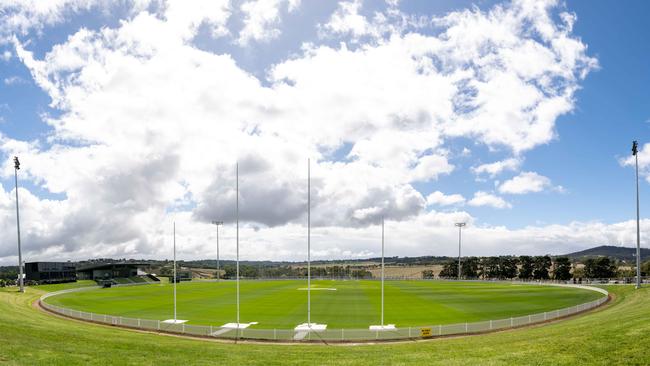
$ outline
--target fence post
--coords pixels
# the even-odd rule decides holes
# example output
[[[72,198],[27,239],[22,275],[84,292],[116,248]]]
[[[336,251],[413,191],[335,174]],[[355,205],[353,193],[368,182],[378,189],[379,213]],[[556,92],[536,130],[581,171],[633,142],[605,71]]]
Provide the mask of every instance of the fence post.
[[[412,337],[411,332],[411,327],[409,326],[408,330],[409,328],[409,333],[408,331],[409,335],[409,339],[410,338]]]
[[[548,313],[544,312],[544,321],[548,320],[547,319],[547,314]]]
[[[465,333],[468,333],[468,324],[466,321],[465,326]]]
[[[158,320],[157,323],[157,330],[160,330],[160,320]]]
[[[184,335],[185,331],[185,325],[183,322],[182,327],[182,332]]]
[[[344,328],[341,328],[341,339],[342,341],[345,340],[344,335]]]
[[[137,325],[139,329],[141,325],[141,323],[140,318],[137,319]]]
[[[439,330],[438,335],[441,336],[442,334],[442,325],[439,325],[438,329],[439,327]]]
[[[493,322],[494,321],[490,320],[489,325],[489,329],[492,330],[493,328]]]
[[[277,340],[277,333],[275,327],[273,331],[274,339],[275,340]]]
[[[514,325],[512,316],[510,319],[511,327],[515,326]]]
[[[530,324],[532,321],[532,315],[529,315],[528,318],[528,323]]]

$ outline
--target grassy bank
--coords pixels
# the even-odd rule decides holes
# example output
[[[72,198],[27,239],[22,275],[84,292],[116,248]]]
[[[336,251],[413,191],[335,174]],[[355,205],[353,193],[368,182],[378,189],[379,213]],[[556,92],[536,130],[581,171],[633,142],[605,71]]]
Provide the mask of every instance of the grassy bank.
[[[165,365],[216,364],[262,365],[313,364],[359,365],[368,364],[411,364],[430,365],[505,364],[576,365],[649,364],[650,350],[647,345],[650,340],[650,289],[635,290],[627,286],[613,286],[607,289],[616,296],[614,301],[605,307],[586,315],[548,325],[478,336],[409,343],[353,346],[229,344],[142,333],[62,319],[40,312],[31,305],[45,291],[31,287],[25,294],[19,294],[13,289],[0,289],[0,363],[13,364],[61,365],[114,364]]]

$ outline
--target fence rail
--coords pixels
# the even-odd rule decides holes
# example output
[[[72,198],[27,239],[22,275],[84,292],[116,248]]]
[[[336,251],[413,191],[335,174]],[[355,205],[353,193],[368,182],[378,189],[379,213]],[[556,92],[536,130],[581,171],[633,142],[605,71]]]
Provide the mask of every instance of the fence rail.
[[[446,324],[411,327],[404,327],[388,330],[350,329],[328,329],[321,331],[304,332],[291,329],[263,329],[247,328],[238,330],[219,326],[194,325],[186,324],[172,324],[157,320],[133,318],[91,313],[57,306],[49,304],[44,300],[50,297],[65,293],[90,290],[97,287],[79,288],[59,291],[45,294],[39,300],[40,306],[51,312],[73,318],[105,324],[153,331],[177,333],[186,335],[227,339],[244,339],[270,341],[295,342],[315,341],[330,342],[360,342],[382,340],[397,340],[446,336],[488,332],[530,325],[568,316],[598,307],[609,300],[609,293],[604,289],[590,286],[547,284],[549,286],[557,286],[581,288],[599,292],[605,296],[596,300],[570,307],[546,312],[502,319],[468,323]]]

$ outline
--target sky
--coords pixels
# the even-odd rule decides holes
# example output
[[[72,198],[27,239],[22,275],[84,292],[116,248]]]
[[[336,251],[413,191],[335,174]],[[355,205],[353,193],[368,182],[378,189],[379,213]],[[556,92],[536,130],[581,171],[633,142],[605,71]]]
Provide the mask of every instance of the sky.
[[[17,263],[17,246],[13,157],[18,155],[22,164],[18,173],[23,257],[26,261],[81,260],[91,258],[171,258],[172,226],[175,221],[179,259],[216,258],[216,220],[224,221],[220,238],[222,258],[235,258],[236,163],[239,167],[240,257],[249,260],[304,260],[307,255],[307,172],[309,159],[311,178],[312,259],[356,259],[380,255],[381,219],[386,222],[386,256],[457,255],[457,222],[467,222],[463,232],[463,255],[562,254],[599,245],[634,246],[636,238],[634,162],[631,152],[631,140],[639,140],[642,247],[650,233],[650,220],[643,207],[650,190],[650,47],[645,16],[650,9],[647,1],[425,1],[207,0],[203,1],[127,0],[116,2],[98,0],[4,1],[0,8],[0,266]]]

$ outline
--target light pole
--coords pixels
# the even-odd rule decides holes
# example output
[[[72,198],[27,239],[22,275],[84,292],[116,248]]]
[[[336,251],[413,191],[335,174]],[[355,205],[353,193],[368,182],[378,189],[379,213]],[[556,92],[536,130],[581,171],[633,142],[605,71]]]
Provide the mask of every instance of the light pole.
[[[308,204],[307,202],[308,213],[307,217],[308,221],[308,260],[307,264],[308,276],[308,303],[307,324],[310,329],[312,324],[311,321],[311,298],[310,294],[311,290],[310,262],[310,159],[308,159]]]
[[[175,224],[175,220],[173,223],[173,280],[174,280],[173,284],[174,306],[174,323],[177,323],[177,290],[176,288],[178,279],[177,275],[176,254],[176,245]]]
[[[384,218],[382,215],[382,248],[381,252],[382,256],[381,267],[381,325],[383,328],[384,324],[384,270],[384,264],[385,266],[384,259]]]
[[[219,282],[220,278],[220,262],[219,243],[219,226],[222,225],[223,225],[223,221],[212,221],[212,224],[216,225],[217,229],[217,282]]]
[[[238,162],[236,165],[236,307],[237,333],[236,338],[239,339],[240,329],[240,286],[239,251],[239,185]]]
[[[455,223],[455,226],[459,228],[459,232],[458,251],[458,280],[462,279],[461,278],[461,233],[462,227],[466,226],[466,222],[458,222],[460,223]]]
[[[638,170],[638,145],[637,141],[633,141],[632,150],[633,156],[635,156],[636,187],[636,213],[637,227],[636,234],[637,238],[636,261],[636,289],[639,289],[641,286],[641,276],[640,267],[641,263],[640,256],[641,258],[640,247],[640,226],[639,222],[640,218],[639,207],[639,193]]]
[[[19,275],[19,291],[24,294],[23,264],[22,260],[21,245],[20,227],[19,212],[18,187],[17,172],[20,168],[20,163],[18,157],[14,155],[15,180],[16,209],[17,227],[17,233],[18,253]]]

